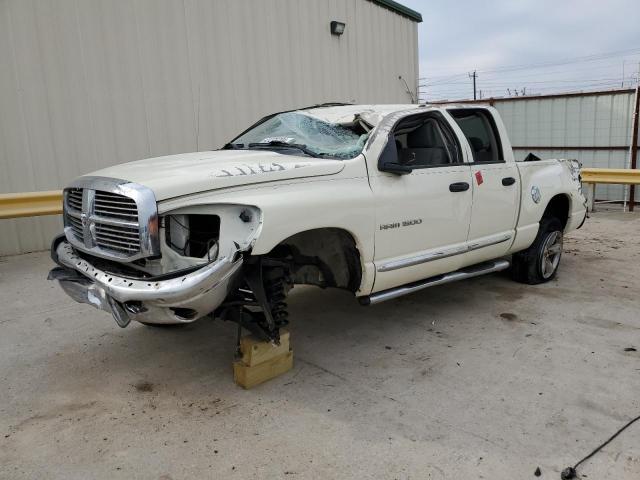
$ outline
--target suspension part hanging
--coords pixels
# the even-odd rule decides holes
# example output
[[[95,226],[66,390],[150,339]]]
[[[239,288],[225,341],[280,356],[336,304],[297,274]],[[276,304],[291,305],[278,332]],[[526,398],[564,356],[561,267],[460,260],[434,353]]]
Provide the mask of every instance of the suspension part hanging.
[[[217,316],[225,320],[229,320],[237,323],[250,331],[260,338],[279,343],[279,329],[288,324],[288,314],[286,296],[292,286],[291,269],[289,262],[278,259],[260,257],[254,262],[247,262],[244,267],[244,281],[247,285],[239,284],[236,288],[236,292],[219,308]],[[260,311],[246,307],[260,307]]]
[[[265,291],[275,328],[280,328],[288,324],[288,306],[285,300],[288,288],[290,284],[290,278],[284,268],[277,267],[275,268],[265,268],[263,272],[263,279]]]

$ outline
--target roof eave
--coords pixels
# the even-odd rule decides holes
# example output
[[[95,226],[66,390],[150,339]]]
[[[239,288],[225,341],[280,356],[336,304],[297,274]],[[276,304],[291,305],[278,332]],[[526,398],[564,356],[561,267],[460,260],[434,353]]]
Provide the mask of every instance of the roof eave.
[[[414,21],[420,23],[423,21],[422,16],[420,13],[405,6],[393,0],[369,0],[374,3],[389,9]]]

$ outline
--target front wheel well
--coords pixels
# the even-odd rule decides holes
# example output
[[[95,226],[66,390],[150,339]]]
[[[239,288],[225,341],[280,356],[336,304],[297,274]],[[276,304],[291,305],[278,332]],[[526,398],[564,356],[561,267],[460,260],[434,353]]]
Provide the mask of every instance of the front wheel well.
[[[570,201],[567,195],[563,194],[559,194],[551,198],[543,214],[543,217],[553,217],[558,219],[561,223],[564,230],[568,221],[570,208]]]
[[[294,284],[309,284],[323,287],[334,287],[348,290],[355,293],[359,289],[362,277],[362,271],[360,257],[354,238],[348,231],[340,228],[321,228],[296,233],[281,242],[270,252],[264,256],[272,258],[287,259],[292,266],[292,279]]]

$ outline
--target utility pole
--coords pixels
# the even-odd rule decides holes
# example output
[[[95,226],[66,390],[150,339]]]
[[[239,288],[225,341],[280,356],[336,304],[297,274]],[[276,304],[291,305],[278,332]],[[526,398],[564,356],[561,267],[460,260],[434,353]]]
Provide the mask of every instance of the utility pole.
[[[477,99],[476,86],[477,73],[475,70],[471,73],[469,73],[469,78],[472,78],[473,82],[473,99],[475,100]]]

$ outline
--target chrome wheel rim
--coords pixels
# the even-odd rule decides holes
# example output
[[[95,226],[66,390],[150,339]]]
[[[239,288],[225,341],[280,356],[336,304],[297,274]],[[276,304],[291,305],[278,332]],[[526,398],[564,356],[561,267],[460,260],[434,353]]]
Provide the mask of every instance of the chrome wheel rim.
[[[552,231],[546,238],[542,248],[541,265],[541,272],[544,279],[549,279],[555,272],[561,259],[563,243],[562,232],[558,231]]]

